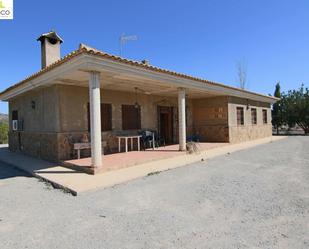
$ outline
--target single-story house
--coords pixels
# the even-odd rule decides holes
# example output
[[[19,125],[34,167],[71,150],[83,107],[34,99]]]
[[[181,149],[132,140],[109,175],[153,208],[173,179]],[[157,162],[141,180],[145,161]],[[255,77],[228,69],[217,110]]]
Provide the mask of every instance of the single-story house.
[[[82,44],[74,51],[62,58],[60,56],[60,48],[63,41],[55,32],[51,32],[41,35],[38,39],[41,43],[41,70],[0,93],[0,100],[9,102],[9,147],[11,151],[20,151],[29,155],[57,162],[70,159],[75,155],[71,144],[82,140],[89,133],[91,148],[92,167],[97,168],[102,166],[102,154],[117,152],[118,144],[115,134],[136,133],[141,130],[154,130],[163,138],[167,144],[179,144],[179,150],[185,150],[187,138],[191,136],[198,136],[200,141],[211,142],[226,142],[235,143],[272,136],[271,113],[271,105],[278,100],[273,97],[233,87],[156,67],[145,61],[138,62],[112,55],[106,53]]]

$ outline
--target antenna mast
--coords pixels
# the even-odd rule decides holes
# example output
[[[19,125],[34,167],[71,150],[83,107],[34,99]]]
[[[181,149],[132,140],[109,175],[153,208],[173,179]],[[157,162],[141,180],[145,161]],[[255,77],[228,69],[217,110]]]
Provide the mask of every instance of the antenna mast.
[[[123,45],[127,43],[129,41],[135,41],[137,40],[137,36],[135,35],[130,35],[126,36],[124,33],[120,36],[119,41],[119,49],[120,51],[119,52],[121,57],[123,54]]]

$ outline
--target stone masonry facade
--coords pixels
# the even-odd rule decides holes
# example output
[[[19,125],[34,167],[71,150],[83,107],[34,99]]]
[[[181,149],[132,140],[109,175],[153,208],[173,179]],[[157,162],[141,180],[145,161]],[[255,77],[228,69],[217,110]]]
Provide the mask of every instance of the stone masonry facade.
[[[12,111],[18,111],[18,118],[23,124],[23,131],[13,131],[10,122],[9,143],[10,150],[19,151],[32,156],[56,162],[73,158],[76,156],[73,150],[73,144],[81,141],[83,134],[89,134],[88,125],[87,105],[89,101],[88,88],[62,85],[56,85],[31,91],[24,95],[9,101],[10,120],[12,120]],[[245,99],[225,96],[219,96],[200,99],[192,99],[188,98],[186,103],[187,135],[197,134],[202,142],[227,142],[236,143],[271,136],[271,118],[270,105],[265,103],[250,101]],[[135,104],[135,94],[117,91],[101,90],[101,103],[110,103],[112,107],[112,131],[102,132],[103,141],[107,142],[103,153],[112,153],[117,151],[118,144],[116,136],[122,129],[121,104]],[[178,131],[177,98],[172,98],[160,96],[151,96],[143,94],[138,94],[138,101],[141,107],[141,128],[157,130],[157,106],[167,106],[173,108],[173,142],[178,143]],[[236,111],[237,106],[243,107],[245,111],[244,115],[245,119],[244,125],[237,126]],[[250,108],[257,108],[257,125],[251,125]],[[267,110],[268,124],[262,124],[262,110]],[[90,151],[83,151],[81,156],[90,156]],[[124,131],[135,133],[136,131]]]
[[[229,139],[229,143],[236,143],[243,142],[266,137],[272,136],[271,112],[271,108],[270,104],[256,101],[252,101],[245,99],[233,97],[228,97],[228,107]],[[242,107],[244,111],[244,125],[237,125],[237,117],[236,108],[238,107]],[[257,124],[252,124],[251,115],[251,110],[252,108],[256,109],[257,113]],[[265,125],[263,121],[262,113],[264,109],[267,113],[267,122]]]

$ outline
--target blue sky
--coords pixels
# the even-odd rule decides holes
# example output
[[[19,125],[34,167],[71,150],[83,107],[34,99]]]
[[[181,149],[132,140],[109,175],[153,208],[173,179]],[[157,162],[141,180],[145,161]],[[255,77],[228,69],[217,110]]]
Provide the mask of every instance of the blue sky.
[[[275,83],[280,80],[283,90],[298,88],[302,82],[307,86],[309,85],[308,63],[309,53],[309,1],[305,0],[282,1],[272,0],[236,0],[172,1],[162,0],[150,1],[146,0],[80,1],[66,1],[54,0],[50,2],[29,0],[25,1],[14,0],[14,21],[0,20],[0,51],[1,55],[0,78],[0,91],[17,82],[40,69],[40,47],[36,39],[40,34],[55,29],[64,40],[62,47],[62,56],[77,48],[81,42],[113,54],[119,54],[119,37],[122,33],[138,35],[138,40],[127,43],[124,48],[123,56],[136,60],[148,59],[153,65],[227,84],[237,86],[237,74],[236,65],[237,61],[243,61],[247,66],[248,90],[255,91],[266,94],[273,93]],[[0,112],[7,113],[7,103],[0,103]]]

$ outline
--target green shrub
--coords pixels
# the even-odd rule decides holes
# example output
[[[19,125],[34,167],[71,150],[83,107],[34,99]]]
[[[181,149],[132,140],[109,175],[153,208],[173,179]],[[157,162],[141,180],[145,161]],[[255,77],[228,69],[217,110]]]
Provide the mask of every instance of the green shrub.
[[[9,128],[8,123],[4,122],[0,122],[0,144],[4,144],[8,143],[8,134]]]
[[[305,134],[309,134],[309,88],[305,88],[303,84],[299,89],[295,90],[288,91],[287,93],[283,93],[280,102],[282,111],[282,115],[284,123],[288,125],[289,127],[293,127],[297,125],[304,130]]]

